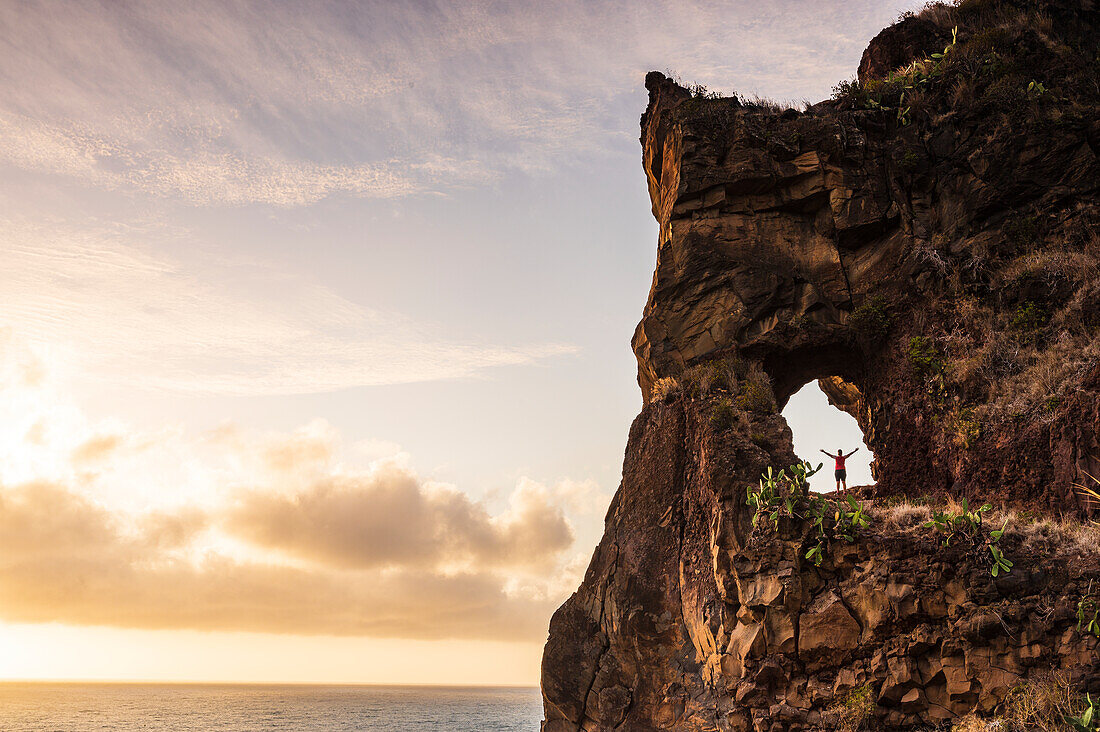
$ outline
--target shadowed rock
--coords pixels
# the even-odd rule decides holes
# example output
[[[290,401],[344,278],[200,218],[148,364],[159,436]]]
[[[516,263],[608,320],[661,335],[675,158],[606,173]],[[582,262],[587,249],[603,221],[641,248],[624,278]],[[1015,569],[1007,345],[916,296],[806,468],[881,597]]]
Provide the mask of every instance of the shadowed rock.
[[[1081,515],[1091,510],[1074,485],[1100,473],[1100,171],[1096,65],[1097,13],[1089,2],[971,2],[935,8],[879,34],[862,59],[858,84],[802,112],[698,97],[656,72],[645,77],[651,100],[641,120],[643,165],[659,230],[657,263],[649,299],[633,340],[645,406],[631,428],[620,486],[585,580],[552,620],[543,660],[544,730],[827,730],[839,727],[834,706],[859,687],[870,693],[869,729],[919,729],[968,713],[992,714],[1019,683],[1058,669],[1077,690],[1100,691],[1097,639],[1076,629],[1075,605],[1100,578],[1100,553],[1067,534],[1037,540],[1025,530],[1007,532],[1001,548],[1016,562],[1012,572],[993,577],[984,545],[944,547],[931,532],[879,508],[871,528],[854,543],[831,541],[820,567],[805,558],[813,542],[809,522],[783,519],[774,531],[754,530],[745,492],[765,469],[795,463],[789,428],[778,412],[797,388],[817,379],[832,404],[856,417],[876,458],[871,497],[964,497],[1014,508]],[[950,43],[955,25],[960,38],[945,60],[930,57]]]

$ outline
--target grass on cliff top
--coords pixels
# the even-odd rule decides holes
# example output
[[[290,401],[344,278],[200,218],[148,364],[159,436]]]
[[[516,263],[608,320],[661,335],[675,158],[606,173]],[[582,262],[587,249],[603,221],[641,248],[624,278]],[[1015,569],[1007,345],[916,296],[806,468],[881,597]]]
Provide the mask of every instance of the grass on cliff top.
[[[755,93],[743,94],[726,94],[709,88],[702,84],[685,82],[678,74],[667,68],[664,73],[667,78],[691,94],[691,101],[730,100],[741,106],[751,109],[774,113],[780,113],[793,109],[797,111],[804,111],[809,104],[804,100],[800,102],[777,100],[761,96]]]
[[[990,526],[996,529],[1007,522],[1004,539],[1019,541],[1020,552],[1035,556],[1076,557],[1100,559],[1100,526],[1066,517],[1056,519],[1036,516],[1030,512],[1001,507],[992,511],[984,521]],[[928,530],[923,525],[932,518],[934,509],[945,508],[948,512],[959,513],[962,507],[952,499],[948,499],[945,506],[923,498],[881,500],[877,506],[873,502],[868,512],[874,520],[872,525],[915,537],[928,535]]]

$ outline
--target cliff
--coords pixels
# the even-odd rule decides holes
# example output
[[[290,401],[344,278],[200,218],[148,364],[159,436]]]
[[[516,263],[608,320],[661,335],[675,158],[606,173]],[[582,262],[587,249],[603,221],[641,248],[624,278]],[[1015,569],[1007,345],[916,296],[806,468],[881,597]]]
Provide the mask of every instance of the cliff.
[[[641,121],[644,170],[660,231],[653,287],[633,341],[645,405],[630,431],[621,486],[607,514],[606,531],[580,588],[553,617],[543,663],[544,731],[623,729],[726,730],[851,729],[852,699],[866,700],[861,723],[872,729],[917,729],[966,715],[1003,713],[1017,688],[1050,677],[1078,692],[1100,691],[1100,662],[1095,635],[1078,629],[1076,611],[1087,606],[1100,580],[1099,536],[1085,524],[1054,524],[1043,515],[1084,519],[1095,510],[1077,487],[1100,475],[1100,108],[1097,43],[1100,20],[1090,0],[1045,3],[968,0],[957,6],[935,5],[884,30],[865,51],[857,80],[838,85],[836,97],[800,111],[694,94],[657,72],[646,76],[651,101]],[[825,503],[788,480],[775,483],[781,497],[762,512],[747,500],[765,470],[796,464],[788,427],[778,412],[797,388],[816,378],[835,405],[857,418],[874,453],[876,485],[860,505]],[[946,534],[924,526],[947,501],[993,502],[997,516],[952,508],[971,533],[945,547]],[[1014,562],[993,576],[998,554]],[[848,531],[856,513],[870,524]]]

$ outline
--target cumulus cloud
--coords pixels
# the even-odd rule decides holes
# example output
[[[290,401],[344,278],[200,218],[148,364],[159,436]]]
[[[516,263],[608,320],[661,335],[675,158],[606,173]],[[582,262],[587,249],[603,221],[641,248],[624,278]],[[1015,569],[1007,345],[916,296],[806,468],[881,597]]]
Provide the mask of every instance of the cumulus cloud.
[[[476,572],[449,574],[420,570],[370,574],[297,568],[276,563],[246,562],[213,553],[195,559],[170,551],[204,525],[200,517],[154,517],[128,530],[110,512],[60,486],[38,483],[0,490],[0,615],[8,621],[107,625],[135,628],[177,628],[425,638],[535,638],[543,631],[552,603],[507,595],[502,578]]]
[[[416,479],[407,474],[405,487],[391,486],[366,494],[344,493],[334,497],[313,490],[300,502],[261,501],[254,494],[224,516],[192,508],[127,517],[61,485],[42,481],[12,487],[0,486],[0,618],[17,622],[54,622],[146,628],[178,628],[436,638],[493,637],[533,639],[545,630],[546,617],[561,597],[527,575],[493,571],[507,564],[556,566],[555,555],[572,544],[572,530],[559,512],[544,506],[526,507],[497,525],[484,509],[455,491],[441,505],[418,497]],[[224,524],[229,534],[279,553],[244,560],[221,550],[196,551],[197,541]],[[279,555],[308,559],[307,566],[279,560]],[[464,568],[440,568],[458,559]],[[531,522],[545,519],[549,525],[535,528]],[[532,536],[520,536],[519,531],[537,528]]]
[[[523,485],[513,494],[509,510],[495,518],[461,491],[447,486],[422,484],[410,470],[385,462],[366,475],[328,479],[292,495],[273,495],[267,492],[248,492],[228,515],[227,530],[257,545],[326,564],[351,568],[422,567],[436,569],[452,567],[545,566],[553,564],[557,554],[572,546],[574,534],[560,507],[549,504],[547,497]]]
[[[0,331],[0,412],[14,415],[0,429],[0,621],[109,625],[130,628],[176,628],[424,638],[486,638],[535,640],[543,634],[550,612],[580,580],[577,522],[589,520],[566,495],[580,494],[522,478],[506,500],[483,499],[417,474],[403,456],[362,461],[363,446],[355,442],[345,451],[341,433],[321,419],[291,431],[259,433],[229,424],[194,436],[182,430],[139,431],[120,423],[88,420],[56,393],[50,369]],[[372,458],[385,447],[399,453],[399,446],[378,441],[367,447]],[[46,425],[35,436],[26,425]]]

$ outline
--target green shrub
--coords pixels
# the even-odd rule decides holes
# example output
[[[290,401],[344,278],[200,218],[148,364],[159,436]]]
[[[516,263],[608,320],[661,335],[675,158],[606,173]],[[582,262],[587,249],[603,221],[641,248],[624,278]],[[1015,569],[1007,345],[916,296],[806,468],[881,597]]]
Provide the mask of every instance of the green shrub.
[[[741,383],[739,392],[736,398],[737,405],[743,410],[771,415],[777,411],[777,407],[769,378],[761,371],[756,371],[749,374]]]
[[[849,321],[850,326],[859,337],[869,341],[878,341],[886,336],[891,324],[891,317],[887,309],[885,301],[881,296],[875,296],[854,309]]]
[[[833,89],[833,98],[842,104],[845,108],[854,109],[863,109],[868,106],[869,96],[866,89],[861,84],[858,79],[841,81]]]
[[[816,534],[816,543],[805,553],[804,557],[820,567],[828,541],[842,538],[848,543],[854,543],[865,528],[869,527],[870,519],[863,509],[862,503],[850,496],[843,501],[831,501],[815,494],[809,497],[809,517],[812,521]]]
[[[731,364],[731,359],[716,358],[690,367],[682,375],[682,381],[685,388],[691,396],[703,396],[714,393],[729,395],[737,384],[737,375]]]
[[[924,524],[924,528],[930,528],[937,533],[942,535],[942,544],[945,548],[953,542],[960,543],[966,542],[975,547],[984,547],[989,551],[991,564],[990,572],[994,578],[1011,572],[1013,564],[1000,550],[999,543],[1007,527],[1008,520],[1000,529],[989,531],[988,537],[982,533],[982,516],[993,507],[988,503],[975,510],[970,509],[968,500],[963,498],[960,511],[954,512],[949,510],[934,512],[932,519]]]
[[[708,99],[718,99],[722,96],[719,92],[710,90],[704,85],[695,83],[688,86],[687,89],[693,98]]]
[[[933,340],[922,336],[910,338],[908,349],[908,360],[912,367],[921,375],[928,376],[942,373],[944,369],[944,362]]]
[[[808,478],[821,469],[822,463],[815,468],[809,462],[800,462],[787,469],[782,469],[776,472],[770,467],[762,474],[757,487],[749,486],[747,493],[747,504],[754,510],[752,522],[755,528],[769,523],[773,530],[778,529],[781,518],[794,518],[802,515],[808,495]]]
[[[982,428],[981,421],[975,414],[973,409],[966,408],[959,411],[955,419],[956,435],[957,442],[965,449],[969,449],[976,440],[980,437]]]
[[[781,520],[786,519],[809,522],[814,530],[810,537],[813,542],[805,551],[804,557],[818,567],[823,563],[829,541],[842,540],[853,544],[871,522],[859,501],[849,496],[845,501],[831,500],[809,491],[809,478],[823,468],[820,463],[815,467],[804,461],[776,472],[771,468],[761,475],[758,486],[750,486],[747,491],[747,505],[753,509],[752,524],[758,529],[778,530]]]
[[[943,512],[935,512],[932,520],[925,524],[925,528],[933,528],[944,535],[942,542],[944,547],[949,546],[954,539],[961,537],[969,538],[979,535],[982,524],[983,514],[991,510],[992,506],[988,503],[975,510],[971,510],[968,503],[968,499],[963,498],[960,511],[954,512],[947,510]]]
[[[1024,78],[1017,73],[1006,71],[997,60],[991,67],[991,73],[998,78],[988,85],[980,98],[981,104],[990,111],[1002,113],[1013,119],[1022,120],[1030,105],[1025,89]],[[1014,240],[1010,233],[1010,239]]]
[[[724,359],[728,369],[729,369],[739,378],[745,378],[749,373],[749,365],[744,359],[735,356]]]
[[[1017,306],[1010,322],[1010,327],[1029,340],[1035,340],[1048,323],[1050,316],[1044,307],[1032,301],[1026,301]]]
[[[952,41],[939,53],[933,53],[923,59],[914,61],[904,68],[891,73],[884,79],[873,79],[862,85],[857,82],[843,82],[833,89],[836,98],[850,108],[875,110],[890,113],[902,127],[911,123],[911,107],[909,103],[915,93],[936,83],[942,76],[956,55],[958,27],[952,29]]]
[[[736,412],[732,400],[728,397],[721,397],[714,402],[711,408],[710,423],[716,428],[720,430],[725,430],[731,428],[734,424],[736,420]]]
[[[876,705],[874,693],[870,683],[850,690],[841,700],[829,707],[826,711],[826,717],[838,732],[858,732],[865,729],[873,714]]]
[[[769,379],[766,374],[755,365],[751,367],[739,357],[713,358],[689,368],[682,375],[682,388],[693,397],[707,397],[711,402],[710,422],[713,426],[721,430],[730,428],[737,422],[739,410],[772,413],[777,410]],[[657,398],[659,384],[655,384],[653,399]]]

